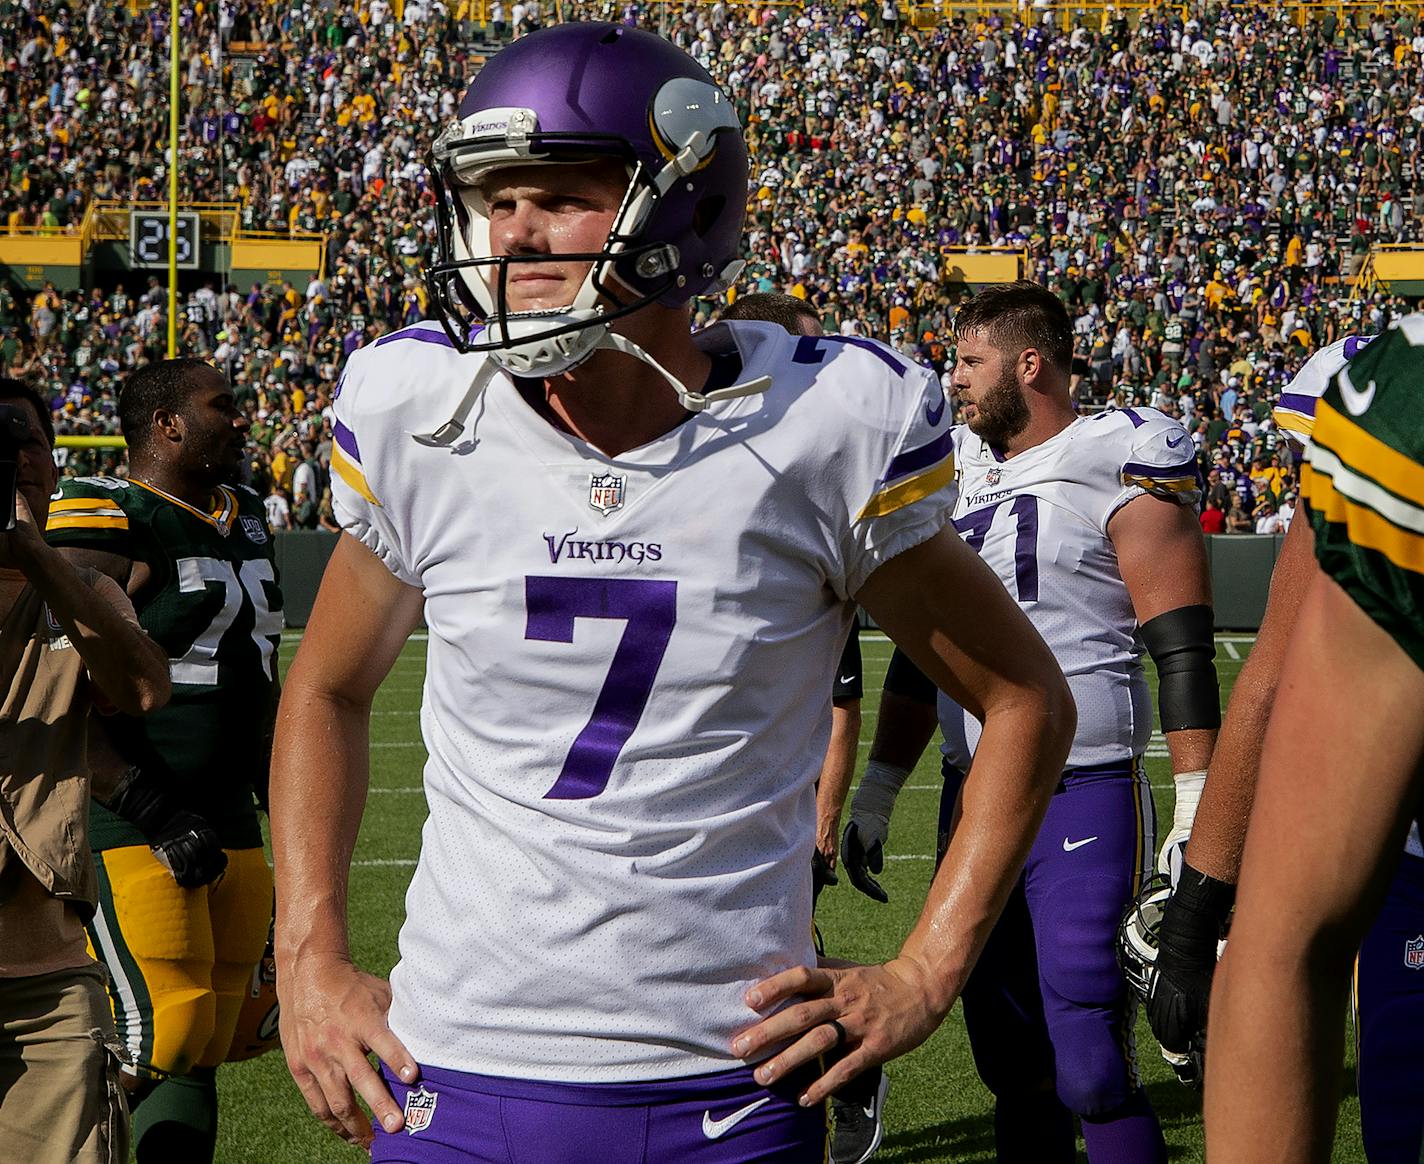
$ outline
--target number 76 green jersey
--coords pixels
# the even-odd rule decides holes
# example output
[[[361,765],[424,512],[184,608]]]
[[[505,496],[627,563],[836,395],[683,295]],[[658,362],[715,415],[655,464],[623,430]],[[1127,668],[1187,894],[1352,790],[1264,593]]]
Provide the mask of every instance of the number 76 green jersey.
[[[246,487],[219,487],[207,513],[142,482],[100,478],[64,480],[60,497],[52,502],[47,529],[49,543],[116,554],[147,566],[152,577],[133,598],[142,626],[169,656],[173,695],[166,707],[146,717],[112,716],[107,726],[123,758],[162,782],[184,806],[210,820],[228,848],[262,844],[253,801],[253,785],[265,787],[270,757],[268,728],[282,621],[282,598],[276,572],[273,541],[259,497]],[[145,843],[132,827],[95,804],[90,837],[95,849]]]

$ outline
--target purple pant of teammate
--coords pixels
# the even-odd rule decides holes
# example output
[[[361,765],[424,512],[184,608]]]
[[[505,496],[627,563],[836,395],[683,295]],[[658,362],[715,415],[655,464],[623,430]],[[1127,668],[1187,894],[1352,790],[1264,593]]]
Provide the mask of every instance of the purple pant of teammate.
[[[1067,771],[1053,798],[1022,875],[962,994],[965,1020],[979,1075],[996,1097],[996,1149],[1000,1162],[1069,1163],[1075,1158],[1074,1114],[1081,1118],[1088,1157],[1095,1164],[1151,1164],[1165,1160],[1165,1140],[1137,1076],[1133,1035],[1135,1005],[1116,961],[1115,943],[1119,922],[1153,856],[1155,820],[1149,788],[1137,762],[1128,760]],[[940,830],[946,836],[962,778],[947,766]]]
[[[1404,854],[1380,911],[1363,941],[1356,965],[1354,993],[1358,1087],[1363,1141],[1369,1164],[1418,1164],[1424,1135],[1424,1069],[1420,1060],[1420,1035],[1424,1028],[1424,859]]]
[[[768,1089],[754,1082],[750,1067],[704,1076],[637,1084],[578,1085],[515,1080],[423,1067],[420,1081],[409,1087],[382,1069],[393,1097],[404,1109],[407,1129],[389,1135],[376,1125],[371,1157],[373,1164],[752,1164],[822,1164],[828,1148],[824,1104],[801,1109],[796,1100],[812,1077],[803,1073]]]

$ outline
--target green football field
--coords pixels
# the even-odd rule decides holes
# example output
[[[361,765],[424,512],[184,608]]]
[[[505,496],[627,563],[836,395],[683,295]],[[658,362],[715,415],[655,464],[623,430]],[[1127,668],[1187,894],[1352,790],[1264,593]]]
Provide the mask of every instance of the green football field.
[[[396,959],[396,939],[426,808],[420,786],[423,757],[418,717],[426,644],[413,638],[379,694],[372,723],[372,786],[351,876],[352,949],[358,963],[372,972],[386,974]],[[975,1075],[959,1011],[955,1009],[939,1032],[922,1047],[891,1065],[885,1141],[876,1159],[891,1164],[993,1160],[991,1099]],[[930,875],[938,796],[938,753],[927,753],[901,795],[891,833],[892,858],[882,879],[891,901],[883,907],[858,894],[847,882],[823,894],[817,916],[831,954],[875,961],[892,955],[915,918]],[[365,1154],[341,1144],[310,1117],[278,1054],[223,1068],[219,1078],[221,1109],[218,1160],[224,1164],[305,1164],[363,1161]],[[1176,1083],[1159,1055],[1144,1020],[1138,1019],[1139,1058],[1153,1104],[1162,1117],[1173,1162],[1203,1159],[1199,1099]],[[867,634],[862,638],[866,692],[861,758],[865,757],[874,730],[879,688],[892,650],[884,637]],[[1342,1073],[1340,1123],[1334,1161],[1362,1161],[1352,1063]],[[1161,737],[1154,739],[1148,763],[1160,820],[1170,819],[1171,776]],[[1250,647],[1250,638],[1228,636],[1218,639],[1218,664],[1227,694]],[[283,641],[282,660],[289,663],[298,642],[294,635]]]

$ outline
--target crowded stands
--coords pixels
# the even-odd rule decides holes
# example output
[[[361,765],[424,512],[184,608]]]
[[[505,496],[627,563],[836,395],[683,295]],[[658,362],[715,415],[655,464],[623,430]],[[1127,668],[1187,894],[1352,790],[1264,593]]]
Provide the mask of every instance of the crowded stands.
[[[1076,321],[1075,390],[1081,408],[1150,404],[1184,420],[1202,453],[1208,532],[1280,532],[1294,513],[1295,476],[1270,404],[1309,352],[1346,334],[1376,332],[1407,309],[1404,301],[1357,279],[1373,244],[1421,241],[1424,29],[1406,12],[1351,22],[1325,6],[1304,19],[1287,5],[1173,4],[1116,14],[1110,6],[1071,17],[1027,3],[1014,15],[944,14],[916,29],[896,6],[563,3],[562,18],[607,18],[660,30],[701,60],[734,98],[754,156],[742,290],[787,291],[815,304],[828,330],[883,338],[947,376],[960,284],[947,280],[947,248],[1016,247],[1027,275],[1057,291]],[[198,3],[182,7],[181,187],[184,199],[240,201],[246,229],[327,234],[326,270],[303,286],[266,283],[241,294],[216,272],[180,293],[179,350],[211,359],[227,372],[255,425],[250,477],[277,525],[334,528],[325,491],[330,402],[345,354],[427,314],[421,274],[435,231],[424,156],[481,60],[553,14],[548,5],[386,0]],[[167,9],[91,3],[1,6],[5,231],[74,231],[92,199],[161,199],[166,189]],[[66,294],[0,286],[0,353],[7,373],[43,383],[62,434],[115,434],[117,388],[130,370],[165,351],[167,290],[158,276]],[[115,470],[118,451],[68,449],[67,473]],[[720,302],[705,302],[698,318],[714,319]]]

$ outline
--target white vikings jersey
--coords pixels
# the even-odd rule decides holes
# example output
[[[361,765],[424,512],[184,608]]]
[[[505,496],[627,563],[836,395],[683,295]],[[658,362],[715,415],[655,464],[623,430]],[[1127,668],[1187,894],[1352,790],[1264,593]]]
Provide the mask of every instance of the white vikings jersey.
[[[742,994],[757,979],[813,960],[810,869],[815,811],[813,787],[829,737],[831,675],[851,624],[851,598],[877,566],[946,527],[953,501],[952,445],[944,397],[935,377],[877,343],[836,337],[795,339],[773,325],[737,322],[700,333],[705,351],[740,355],[740,381],[769,376],[765,394],[722,401],[648,444],[612,459],[543,420],[504,374],[490,382],[462,444],[437,450],[411,439],[446,418],[485,357],[456,353],[432,323],[401,331],[352,356],[335,403],[335,500],[339,520],[403,581],[424,591],[430,636],[422,712],[429,814],[402,930],[389,1022],[417,1059],[441,1068],[572,1083],[650,1080],[730,1069],[732,1034],[755,1019]]]
[[[1107,530],[1110,519],[1127,503],[1148,493],[1194,507],[1202,494],[1194,447],[1183,426],[1152,408],[1128,408],[1081,417],[1048,441],[1006,460],[962,424],[953,430],[959,495],[953,521],[965,541],[991,566],[1043,637],[1069,682],[1077,707],[1077,729],[1068,762],[1073,767],[1118,761],[1143,753],[1151,737],[1153,718],[1136,618]],[[976,747],[982,726],[971,716],[964,716],[968,749]]]

